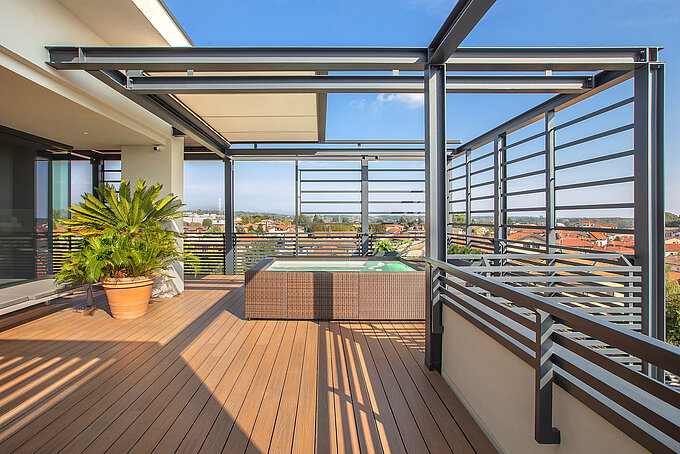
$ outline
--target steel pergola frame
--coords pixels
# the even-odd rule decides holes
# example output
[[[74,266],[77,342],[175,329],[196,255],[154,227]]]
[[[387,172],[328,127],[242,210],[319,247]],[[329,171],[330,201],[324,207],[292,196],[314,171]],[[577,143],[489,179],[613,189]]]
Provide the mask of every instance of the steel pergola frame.
[[[190,70],[198,72],[271,71],[424,71],[428,61],[428,49],[415,47],[240,47],[110,47],[46,46],[49,54],[48,64],[56,69],[96,71],[107,70],[141,70],[149,72],[185,72]],[[447,72],[472,71],[504,72],[513,71],[523,72],[552,70],[563,71],[629,70],[640,64],[656,61],[661,47],[640,47],[505,48],[458,48],[445,63]]]
[[[552,116],[558,111],[629,79],[635,78],[635,207],[636,261],[641,264],[645,303],[646,333],[663,339],[663,64],[658,62],[659,47],[511,48],[462,48],[458,46],[494,4],[494,0],[459,0],[428,47],[365,48],[359,47],[317,48],[246,47],[242,48],[206,47],[101,47],[47,46],[49,56],[47,64],[58,70],[86,70],[206,147],[187,154],[199,158],[212,151],[225,161],[226,192],[232,187],[233,160],[365,159],[369,157],[392,159],[425,159],[426,255],[435,260],[446,261],[446,233],[448,210],[447,163],[451,156],[466,155],[467,176],[471,174],[471,151],[493,141],[495,174],[494,201],[495,234],[507,237],[507,179],[503,177],[506,163],[506,134],[543,119],[546,123],[546,161],[551,171],[546,176],[546,233],[551,238],[555,232],[554,127]],[[174,96],[189,93],[318,93],[319,143],[356,144],[356,148],[231,148],[231,143]],[[424,93],[425,141],[380,141],[374,149],[358,146],[369,141],[325,141],[325,93]],[[446,93],[556,93],[554,97],[458,147],[449,147],[445,136]],[[428,368],[441,368],[441,307],[439,291],[435,288],[427,305],[425,355]],[[541,443],[558,443],[550,429],[551,411],[543,411],[536,438]],[[210,72],[313,71],[315,75],[212,75]],[[391,72],[385,75],[327,74],[331,72]],[[472,187],[468,176],[464,190],[469,200]],[[552,71],[581,73],[576,75],[552,75]],[[233,254],[230,240],[224,250]],[[391,145],[414,145],[410,149]],[[179,72],[187,75],[166,75]]]

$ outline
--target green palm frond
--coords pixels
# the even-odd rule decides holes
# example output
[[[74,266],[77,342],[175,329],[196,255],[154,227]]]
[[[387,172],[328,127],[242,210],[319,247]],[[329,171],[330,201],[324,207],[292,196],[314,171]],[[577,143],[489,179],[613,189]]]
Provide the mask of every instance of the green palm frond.
[[[79,284],[98,281],[103,278],[114,277],[131,277],[158,274],[164,275],[173,261],[187,260],[195,271],[196,256],[182,253],[177,240],[181,233],[165,230],[163,225],[173,219],[181,217],[183,205],[176,196],[171,194],[159,199],[163,186],[158,183],[148,187],[142,178],[136,184],[133,191],[129,181],[122,181],[118,191],[112,186],[103,184],[94,189],[96,194],[85,194],[82,201],[70,208],[71,218],[62,222],[68,230],[60,235],[80,237],[80,249],[67,255],[66,262],[56,277],[59,284]]]
[[[99,198],[92,194],[85,194],[82,201],[69,209],[71,219],[64,220],[64,224],[67,229],[65,236],[90,236],[99,234],[106,229],[111,228],[133,231],[137,231],[149,228],[157,228],[171,220],[182,216],[182,204],[177,197],[171,194],[159,199],[163,186],[158,183],[147,188],[145,180],[141,179],[137,183],[133,192],[128,181],[122,181],[118,193],[114,186],[103,184],[94,189]]]

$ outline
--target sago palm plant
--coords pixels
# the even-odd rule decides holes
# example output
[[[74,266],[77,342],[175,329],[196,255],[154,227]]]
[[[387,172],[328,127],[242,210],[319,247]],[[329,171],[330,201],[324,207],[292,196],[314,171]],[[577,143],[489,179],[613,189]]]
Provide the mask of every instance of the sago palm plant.
[[[87,283],[94,283],[103,279],[153,276],[158,274],[165,275],[163,271],[168,268],[173,261],[186,258],[189,254],[184,254],[180,251],[175,237],[172,232],[160,229],[144,229],[134,232],[108,228],[98,235],[91,235],[83,239],[79,250],[71,253],[61,270],[57,273],[56,278],[58,284],[76,285]]]
[[[148,188],[144,179],[138,181],[132,193],[129,181],[122,181],[118,193],[113,186],[103,184],[94,189],[102,200],[91,194],[84,194],[82,202],[69,208],[72,218],[62,221],[68,230],[60,235],[79,237],[78,250],[70,253],[63,267],[56,277],[58,283],[68,285],[98,282],[103,279],[148,276],[156,274],[164,275],[163,270],[167,269],[173,261],[184,260],[191,266],[195,266],[195,256],[181,252],[177,240],[181,233],[163,229],[163,224],[182,215],[182,205],[177,197],[170,195],[158,200],[163,186],[157,183]]]
[[[92,194],[84,194],[82,202],[69,208],[72,218],[61,221],[68,230],[63,235],[86,238],[95,235],[100,235],[107,229],[135,232],[146,229],[160,229],[164,223],[182,216],[182,204],[176,196],[168,195],[158,200],[163,186],[159,183],[147,188],[145,179],[140,179],[137,183],[133,193],[129,181],[122,181],[118,193],[112,185],[102,184],[95,189],[101,200]]]

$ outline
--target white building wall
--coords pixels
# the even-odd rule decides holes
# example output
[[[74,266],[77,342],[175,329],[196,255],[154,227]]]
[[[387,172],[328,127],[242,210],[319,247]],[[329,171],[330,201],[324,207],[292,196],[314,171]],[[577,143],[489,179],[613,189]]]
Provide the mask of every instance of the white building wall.
[[[163,145],[163,151],[155,151],[152,146],[145,145],[137,146],[125,146],[121,148],[121,171],[122,179],[130,181],[133,187],[139,179],[145,179],[148,186],[157,183],[163,184],[162,197],[170,193],[183,200],[184,137],[177,137],[167,140]],[[152,297],[172,297],[184,291],[184,268],[182,262],[174,262],[172,269],[167,273],[173,276],[169,279],[160,275],[154,286]],[[183,223],[182,218],[176,218],[169,227],[174,231],[183,233]]]

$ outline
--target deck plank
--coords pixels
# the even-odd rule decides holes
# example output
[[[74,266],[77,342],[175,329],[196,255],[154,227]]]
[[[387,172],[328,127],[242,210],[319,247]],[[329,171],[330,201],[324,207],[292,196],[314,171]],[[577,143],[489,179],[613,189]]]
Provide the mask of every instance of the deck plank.
[[[360,447],[357,426],[354,416],[354,411],[351,392],[347,370],[344,349],[344,343],[340,331],[340,327],[338,322],[333,321],[329,324],[330,328],[333,348],[332,352],[333,356],[333,377],[334,383],[335,401],[334,405],[338,448],[338,452],[360,452]]]
[[[319,325],[319,344],[318,355],[317,406],[316,453],[337,453],[338,449],[334,405],[335,405],[333,376],[332,349],[333,351],[332,336],[329,330],[329,322],[323,320]]]
[[[469,443],[461,429],[451,415],[438,394],[404,344],[404,341],[400,334],[405,328],[400,329],[393,323],[382,323],[381,326],[386,334],[390,335],[391,342],[404,367],[410,376],[415,386],[431,413],[445,438],[447,442],[454,452],[464,454],[473,454],[474,450]]]
[[[258,414],[271,373],[280,349],[287,322],[281,320],[273,321],[274,327],[270,341],[248,390],[247,394],[235,418],[234,426],[232,428],[226,443],[222,451],[228,453],[245,452],[251,432]],[[159,450],[158,453],[171,452],[167,450]]]
[[[253,427],[250,436],[247,448],[245,453],[259,453],[268,452],[278,409],[285,381],[286,372],[290,361],[296,329],[298,328],[298,324],[294,322],[289,322],[286,326],[285,332],[281,343],[280,350],[273,367],[270,379],[268,383]]]
[[[460,427],[473,448],[477,453],[494,453],[498,451],[494,444],[493,444],[475,421],[461,402],[441,376],[437,372],[428,370],[424,363],[424,348],[422,347],[424,338],[424,327],[418,323],[403,323],[411,328],[406,331],[401,332],[410,338],[406,345],[410,346],[409,351],[412,355],[416,363],[435,389],[450,413]]]
[[[170,340],[162,348],[157,344],[151,343],[150,348],[137,357],[129,367],[121,369],[116,365],[115,386],[102,386],[78,400],[77,404],[51,423],[37,434],[29,439],[23,448],[28,452],[35,452],[41,445],[48,451],[71,440],[66,437],[73,438],[86,429],[90,423],[107,410],[120,408],[125,402],[120,401],[121,397],[129,393],[130,398],[134,397],[132,393],[138,394],[152,384],[169,366],[173,364],[184,349],[192,349],[191,344],[196,333],[200,332],[212,322],[214,316],[220,311],[220,307],[214,305],[200,317],[187,325],[191,329],[182,329],[172,337],[167,336]],[[193,349],[199,348],[200,344],[195,344]],[[162,339],[158,343],[163,343],[167,339]]]
[[[256,321],[252,324],[260,328],[255,330],[257,336],[241,348],[231,367],[215,389],[213,397],[209,402],[211,410],[210,413],[215,416],[211,429],[208,433],[201,447],[201,451],[214,453],[221,451],[234,423],[234,416],[244,400],[249,387],[269,340],[266,336],[271,335],[274,322]],[[212,409],[217,409],[216,415]],[[264,337],[259,335],[265,333]]]
[[[355,341],[351,331],[351,325],[344,323],[339,323],[346,361],[346,367],[348,375],[350,391],[355,421],[361,452],[379,453],[383,452],[377,429],[374,412],[372,410],[371,404],[368,400],[368,393],[360,369],[361,360],[358,354]]]
[[[355,341],[364,381],[380,440],[382,450],[386,453],[395,453],[400,454],[406,452],[400,432],[391,409],[390,404],[379,375],[376,364],[370,352],[365,335],[366,331],[373,332],[369,325],[361,323],[352,323],[352,334]]]
[[[292,451],[296,453],[315,452],[316,425],[317,389],[318,354],[318,336],[319,326],[318,322],[309,322],[307,325],[307,333],[301,382],[301,389],[296,417]]]
[[[142,436],[146,436],[145,442],[149,443],[148,438],[160,434],[158,438],[162,437],[173,423],[188,402],[202,386],[202,382],[195,378],[205,376],[205,386],[210,386],[212,382],[212,373],[219,360],[229,349],[237,349],[246,338],[244,331],[245,323],[232,316],[224,316],[222,323],[216,324],[214,330],[204,332],[202,336],[209,336],[209,340],[202,348],[200,354],[192,357],[178,374],[166,385],[161,390],[150,388],[132,404],[133,414],[141,413],[132,421],[131,412],[127,411],[116,419],[89,447],[86,452],[99,452],[110,447],[110,452],[120,452],[125,448],[130,449]],[[233,354],[226,354],[228,359],[233,358]]]
[[[452,448],[448,444],[433,416],[428,405],[417,390],[406,368],[399,358],[392,342],[382,323],[372,323],[373,328],[375,333],[402,392],[430,451],[439,453],[452,452]]]
[[[58,396],[53,396],[56,400],[54,406],[45,406],[45,411],[27,415],[26,420],[33,418],[29,424],[24,420],[19,424],[15,421],[2,432],[3,440],[10,434],[16,431],[18,425],[25,425],[9,440],[0,443],[0,449],[14,449],[23,442],[29,441],[34,448],[40,447],[40,442],[48,438],[51,431],[58,433],[68,427],[70,421],[76,418],[95,402],[101,404],[99,398],[101,394],[114,389],[129,375],[143,366],[149,358],[155,355],[154,344],[149,342],[141,342],[137,339],[128,346],[135,347],[125,356],[117,360],[114,366],[106,368],[103,372],[73,389],[65,388],[66,394],[60,401]],[[160,331],[151,326],[147,334],[157,335],[161,342],[169,342],[168,346],[182,341],[194,331],[185,328],[191,325],[179,323],[174,327],[163,318],[159,318]],[[220,307],[216,306],[212,309],[205,312],[191,324],[194,330],[199,330]],[[185,309],[176,313],[182,320],[188,307],[174,305],[179,309]],[[202,309],[200,301],[188,298],[192,306],[196,303],[195,309]],[[210,304],[210,300],[206,298],[205,303]],[[232,303],[237,304],[237,298]]]
[[[60,432],[58,436],[52,439],[37,452],[52,452],[56,445],[66,443],[66,452],[78,452],[109,428],[116,419],[127,415],[129,419],[136,419],[144,409],[146,403],[151,401],[167,386],[175,386],[176,382],[171,381],[180,373],[180,379],[191,376],[191,371],[186,368],[186,362],[192,359],[197,355],[201,356],[205,354],[205,346],[210,337],[199,336],[194,338],[189,337],[173,349],[160,348],[142,367],[129,376],[116,388],[108,393],[102,400],[113,403],[107,407],[90,397],[90,401],[93,405],[66,429]],[[213,319],[208,321],[213,324]]]
[[[399,432],[404,443],[405,448],[409,452],[428,452],[427,446],[422,434],[405,398],[401,390],[398,382],[391,368],[371,324],[362,324],[366,329],[365,335],[369,349],[375,363],[381,381],[398,427]]]
[[[165,415],[161,414],[134,447],[130,452],[147,453],[152,451],[161,440],[174,420],[172,407],[167,407],[164,411]],[[265,350],[270,342],[274,339],[272,336],[275,322],[266,322],[262,329],[258,334],[256,325],[254,336],[257,336],[253,346],[248,340],[244,343],[239,354],[248,355],[248,359],[264,355]],[[188,391],[193,394],[199,388],[205,389],[209,393],[208,389],[197,379],[193,385]],[[172,403],[178,402],[177,407],[183,407],[183,403],[187,400],[175,398]],[[242,374],[248,374],[251,367],[243,369]],[[232,428],[230,427],[224,427],[225,434]],[[248,364],[257,364],[253,361],[248,361]],[[243,380],[238,384],[243,385]],[[197,374],[199,378],[202,374]],[[162,452],[170,452],[168,451],[159,451]]]
[[[290,361],[287,372],[277,415],[275,423],[269,450],[275,453],[291,451],[296,417],[299,398],[303,364],[308,322],[304,321],[299,321],[297,329]]]
[[[187,282],[187,290],[179,297],[155,302],[144,317],[128,321],[113,320],[105,310],[107,304],[102,292],[95,292],[95,303],[98,308],[90,317],[72,308],[83,304],[84,293],[59,301],[60,309],[0,332],[0,452],[96,452],[193,453],[200,452],[331,452],[455,452],[460,453],[491,452],[495,449],[438,373],[427,370],[423,363],[424,326],[421,322],[256,321],[243,319],[243,277],[234,276],[209,276]]]

